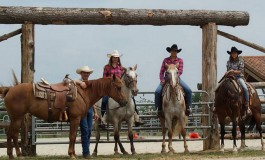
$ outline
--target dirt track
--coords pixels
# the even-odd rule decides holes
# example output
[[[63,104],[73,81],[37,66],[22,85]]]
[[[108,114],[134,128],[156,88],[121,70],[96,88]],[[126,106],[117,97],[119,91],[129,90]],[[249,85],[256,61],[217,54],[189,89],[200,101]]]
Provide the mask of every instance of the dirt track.
[[[37,154],[40,155],[68,155],[68,144],[52,144],[48,145],[44,144],[46,145],[37,145]],[[139,153],[160,153],[161,149],[161,142],[138,142],[136,143],[135,144],[136,152]],[[98,155],[111,155],[114,153],[113,149],[115,144],[111,143],[100,143],[99,146],[98,151]],[[203,142],[201,141],[187,141],[189,147],[188,147],[190,152],[195,152],[202,151],[203,149]],[[255,140],[246,140],[246,144],[248,145],[247,150],[261,150],[261,143],[259,139]],[[55,142],[67,142],[69,138],[41,138],[43,139],[38,139],[38,142],[48,142],[46,141]],[[184,152],[183,142],[179,141],[175,142],[173,142],[173,146],[177,153],[178,152]],[[78,143],[75,147],[77,156],[78,155],[82,155],[82,148],[80,143]],[[225,149],[228,150],[232,150],[232,141],[230,140],[226,140],[225,143]],[[6,148],[0,148],[0,156],[6,156]],[[126,151],[130,153],[130,148],[129,143],[124,143],[124,148],[125,146]],[[90,152],[94,152],[93,151],[95,145],[93,142],[91,145]],[[254,159],[263,159],[262,157],[258,157]],[[240,141],[237,141],[238,146],[240,146]]]

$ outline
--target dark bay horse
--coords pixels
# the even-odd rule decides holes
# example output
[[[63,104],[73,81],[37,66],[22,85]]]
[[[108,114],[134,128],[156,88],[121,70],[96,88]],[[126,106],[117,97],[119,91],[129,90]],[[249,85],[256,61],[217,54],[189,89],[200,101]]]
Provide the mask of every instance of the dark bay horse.
[[[250,101],[250,108],[252,112],[252,116],[244,120],[243,116],[246,109],[243,107],[244,101],[244,94],[242,89],[240,89],[238,84],[234,81],[232,77],[224,77],[224,78],[217,89],[215,95],[215,109],[214,113],[217,114],[218,119],[220,126],[221,132],[220,130],[221,138],[220,136],[221,142],[221,147],[220,151],[224,153],[224,144],[225,126],[225,121],[226,117],[230,118],[232,122],[232,126],[233,148],[233,152],[236,153],[238,152],[236,141],[237,132],[236,129],[237,125],[239,126],[241,134],[241,145],[240,150],[242,150],[246,147],[245,140],[245,126],[247,122],[249,122],[249,128],[251,128],[255,125],[260,135],[261,139],[262,150],[264,150],[265,145],[264,144],[262,136],[261,119],[261,104],[257,93],[255,89],[251,86],[252,98]]]
[[[164,114],[164,116],[159,116],[159,118],[161,123],[163,139],[162,145],[162,149],[161,153],[165,153],[166,151],[165,147],[166,147],[165,139],[166,129],[166,125],[167,123],[168,135],[168,144],[169,154],[173,154],[175,152],[172,145],[172,137],[178,133],[180,132],[183,138],[184,142],[184,149],[185,149],[184,153],[189,153],[188,146],[186,142],[186,131],[185,129],[187,118],[185,115],[185,104],[184,95],[181,87],[179,83],[179,79],[177,65],[172,64],[168,65],[166,64],[167,69],[168,79],[163,89],[162,97],[162,106]]]
[[[109,123],[113,124],[114,137],[115,141],[115,145],[114,150],[115,154],[119,154],[117,145],[119,145],[120,149],[123,154],[128,154],[124,148],[120,140],[120,136],[121,124],[124,120],[127,123],[128,127],[128,136],[130,141],[131,149],[132,154],[136,154],[133,142],[133,133],[132,126],[133,128],[134,119],[135,105],[132,99],[132,96],[136,96],[138,92],[137,85],[137,72],[136,74],[137,65],[133,66],[135,67],[128,67],[125,72],[122,76],[122,78],[121,78],[123,82],[122,89],[125,95],[128,99],[128,103],[124,107],[120,107],[120,106],[115,100],[110,98],[108,102],[109,108],[109,109],[105,114],[104,116],[109,116],[105,119],[109,120]],[[93,156],[97,156],[98,149],[98,145],[100,138],[100,131],[97,122],[95,122],[96,138],[96,144],[94,149]],[[98,104],[98,106],[102,106],[100,105]],[[100,111],[97,113],[101,113]]]
[[[13,148],[11,142],[13,140],[15,147],[17,156],[22,157],[21,151],[20,151],[18,143],[18,137],[21,124],[23,120],[23,116],[28,113],[37,117],[44,120],[48,120],[48,105],[47,100],[38,98],[35,97],[33,93],[33,83],[22,83],[6,89],[4,91],[0,89],[0,93],[3,93],[6,109],[10,118],[10,124],[9,129],[7,133],[7,153],[10,159],[13,159]],[[122,105],[126,105],[127,100],[121,89],[122,85],[122,82],[120,78],[113,76],[115,77],[109,78],[102,78],[95,80],[86,81],[87,87],[86,89],[82,89],[78,84],[77,87],[77,95],[76,99],[72,102],[68,102],[69,110],[68,112],[70,125],[69,142],[70,140],[69,146],[68,153],[71,158],[75,159],[75,149],[74,147],[78,128],[81,118],[83,118],[87,112],[88,108],[98,101],[102,96],[107,95],[114,99]],[[53,121],[59,121],[60,111],[52,107],[52,116]]]

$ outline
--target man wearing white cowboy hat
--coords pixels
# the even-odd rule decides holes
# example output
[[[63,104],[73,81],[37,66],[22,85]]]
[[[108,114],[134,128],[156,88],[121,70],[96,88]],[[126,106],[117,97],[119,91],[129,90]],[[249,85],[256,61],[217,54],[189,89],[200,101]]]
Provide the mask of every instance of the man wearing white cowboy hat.
[[[103,77],[110,77],[114,75],[121,78],[121,77],[124,72],[125,71],[123,65],[122,67],[120,58],[122,55],[123,54],[118,54],[120,53],[116,50],[115,50],[109,54],[107,54],[107,56],[109,59],[109,61],[107,65],[105,65],[103,73]],[[106,123],[106,116],[104,116],[105,110],[106,112],[106,108],[108,101],[108,96],[104,96],[102,99],[101,111],[102,119],[102,124],[100,125],[103,129]],[[136,112],[134,114],[135,126],[138,126],[143,124],[144,123],[140,122],[139,116],[137,113],[136,106],[135,108]],[[133,99],[134,101],[134,98]]]
[[[91,158],[90,153],[89,147],[90,145],[90,139],[92,130],[93,112],[94,110],[94,119],[97,120],[99,116],[98,115],[96,110],[93,105],[88,109],[87,114],[80,122],[81,138],[82,148],[83,152],[82,153],[84,158]],[[81,79],[77,81],[76,81],[82,88],[86,88],[86,86],[84,82],[81,81],[88,80],[89,76],[93,73],[93,69],[91,69],[87,66],[83,66],[83,67],[77,69],[76,72],[76,73],[81,75]]]

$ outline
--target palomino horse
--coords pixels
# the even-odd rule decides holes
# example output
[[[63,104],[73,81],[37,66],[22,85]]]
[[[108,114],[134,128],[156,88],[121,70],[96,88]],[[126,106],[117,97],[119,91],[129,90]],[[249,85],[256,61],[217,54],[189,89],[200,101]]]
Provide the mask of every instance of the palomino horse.
[[[119,154],[117,144],[119,145],[120,149],[123,154],[128,154],[125,150],[120,140],[120,136],[121,124],[125,120],[128,126],[128,136],[130,141],[132,154],[136,154],[133,142],[133,133],[132,129],[134,121],[134,117],[133,117],[135,110],[135,108],[134,103],[132,99],[132,95],[136,96],[138,92],[137,85],[137,72],[136,74],[137,65],[133,66],[135,67],[129,67],[123,75],[121,79],[123,80],[122,90],[125,94],[128,100],[128,102],[126,106],[122,107],[113,99],[110,98],[108,102],[109,108],[105,114],[105,116],[109,116],[105,119],[109,120],[109,123],[113,124],[114,134],[115,143],[115,147],[114,150],[115,154]],[[97,156],[97,151],[98,143],[100,139],[100,133],[97,122],[96,123],[95,125],[96,129],[96,144],[94,149],[93,156]]]
[[[7,152],[9,159],[13,159],[13,148],[11,142],[13,140],[15,147],[17,156],[22,157],[21,151],[20,151],[18,143],[18,139],[19,131],[21,127],[21,122],[23,121],[23,117],[27,112],[41,119],[48,120],[48,105],[47,100],[38,98],[35,97],[33,93],[33,83],[22,83],[8,89],[0,92],[3,93],[6,108],[11,121],[7,135]],[[87,113],[88,107],[97,102],[102,96],[107,95],[114,99],[122,105],[126,105],[127,100],[123,93],[121,89],[122,83],[121,79],[115,76],[111,78],[103,78],[96,80],[85,81],[88,87],[84,89],[77,85],[77,95],[76,99],[68,104],[69,108],[68,111],[70,126],[69,140],[70,140],[69,146],[68,153],[71,158],[75,159],[75,149],[74,147],[76,139],[77,132],[80,121],[85,115]],[[59,120],[60,111],[52,107],[52,118],[54,122]]]
[[[238,124],[241,134],[241,145],[240,149],[242,150],[246,147],[245,140],[245,126],[246,120],[244,120],[243,116],[246,109],[243,107],[244,95],[243,90],[239,86],[233,79],[236,78],[228,77],[224,77],[224,78],[219,86],[216,90],[215,99],[215,108],[214,113],[217,114],[221,130],[220,132],[221,136],[221,147],[220,151],[224,153],[224,141],[226,117],[230,118],[232,122],[232,126],[233,148],[233,153],[237,153],[238,151],[237,147],[236,142],[237,131],[236,130]],[[262,150],[264,150],[264,144],[262,136],[261,119],[261,104],[259,98],[255,89],[251,85],[252,99],[250,105],[250,107],[252,114],[250,121],[250,127],[248,128],[253,128],[254,124],[259,132],[261,138]]]
[[[189,153],[188,146],[186,142],[186,132],[185,128],[187,119],[185,115],[185,102],[183,92],[181,87],[179,83],[179,79],[177,65],[171,64],[170,65],[166,64],[167,69],[168,79],[164,87],[163,86],[162,101],[162,107],[164,114],[164,116],[159,116],[160,121],[161,123],[163,139],[162,145],[162,149],[161,153],[165,153],[166,151],[165,146],[166,148],[165,137],[166,131],[165,122],[166,122],[168,130],[168,139],[169,137],[168,143],[169,153],[172,154],[174,153],[174,150],[172,146],[172,136],[180,132],[183,138],[184,142],[184,149],[185,149],[184,153]]]

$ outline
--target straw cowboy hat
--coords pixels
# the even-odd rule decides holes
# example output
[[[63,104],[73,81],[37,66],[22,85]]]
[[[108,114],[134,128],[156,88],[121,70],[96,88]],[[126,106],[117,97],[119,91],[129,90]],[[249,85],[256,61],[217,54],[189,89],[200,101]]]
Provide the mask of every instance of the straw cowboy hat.
[[[242,52],[242,51],[237,49],[236,47],[232,47],[231,50],[232,51],[227,51],[228,54],[231,54],[233,52],[237,52],[239,54],[243,53]]]
[[[167,47],[166,49],[169,53],[173,50],[174,50],[178,53],[181,52],[182,49],[178,49],[178,46],[175,44],[174,43],[171,47]]]
[[[93,73],[93,69],[91,69],[87,66],[83,66],[83,67],[76,70],[76,73],[79,74],[82,72],[84,72]]]
[[[108,59],[109,58],[114,57],[121,57],[122,55],[123,54],[118,54],[120,53],[116,50],[115,50],[109,54],[107,54]]]

